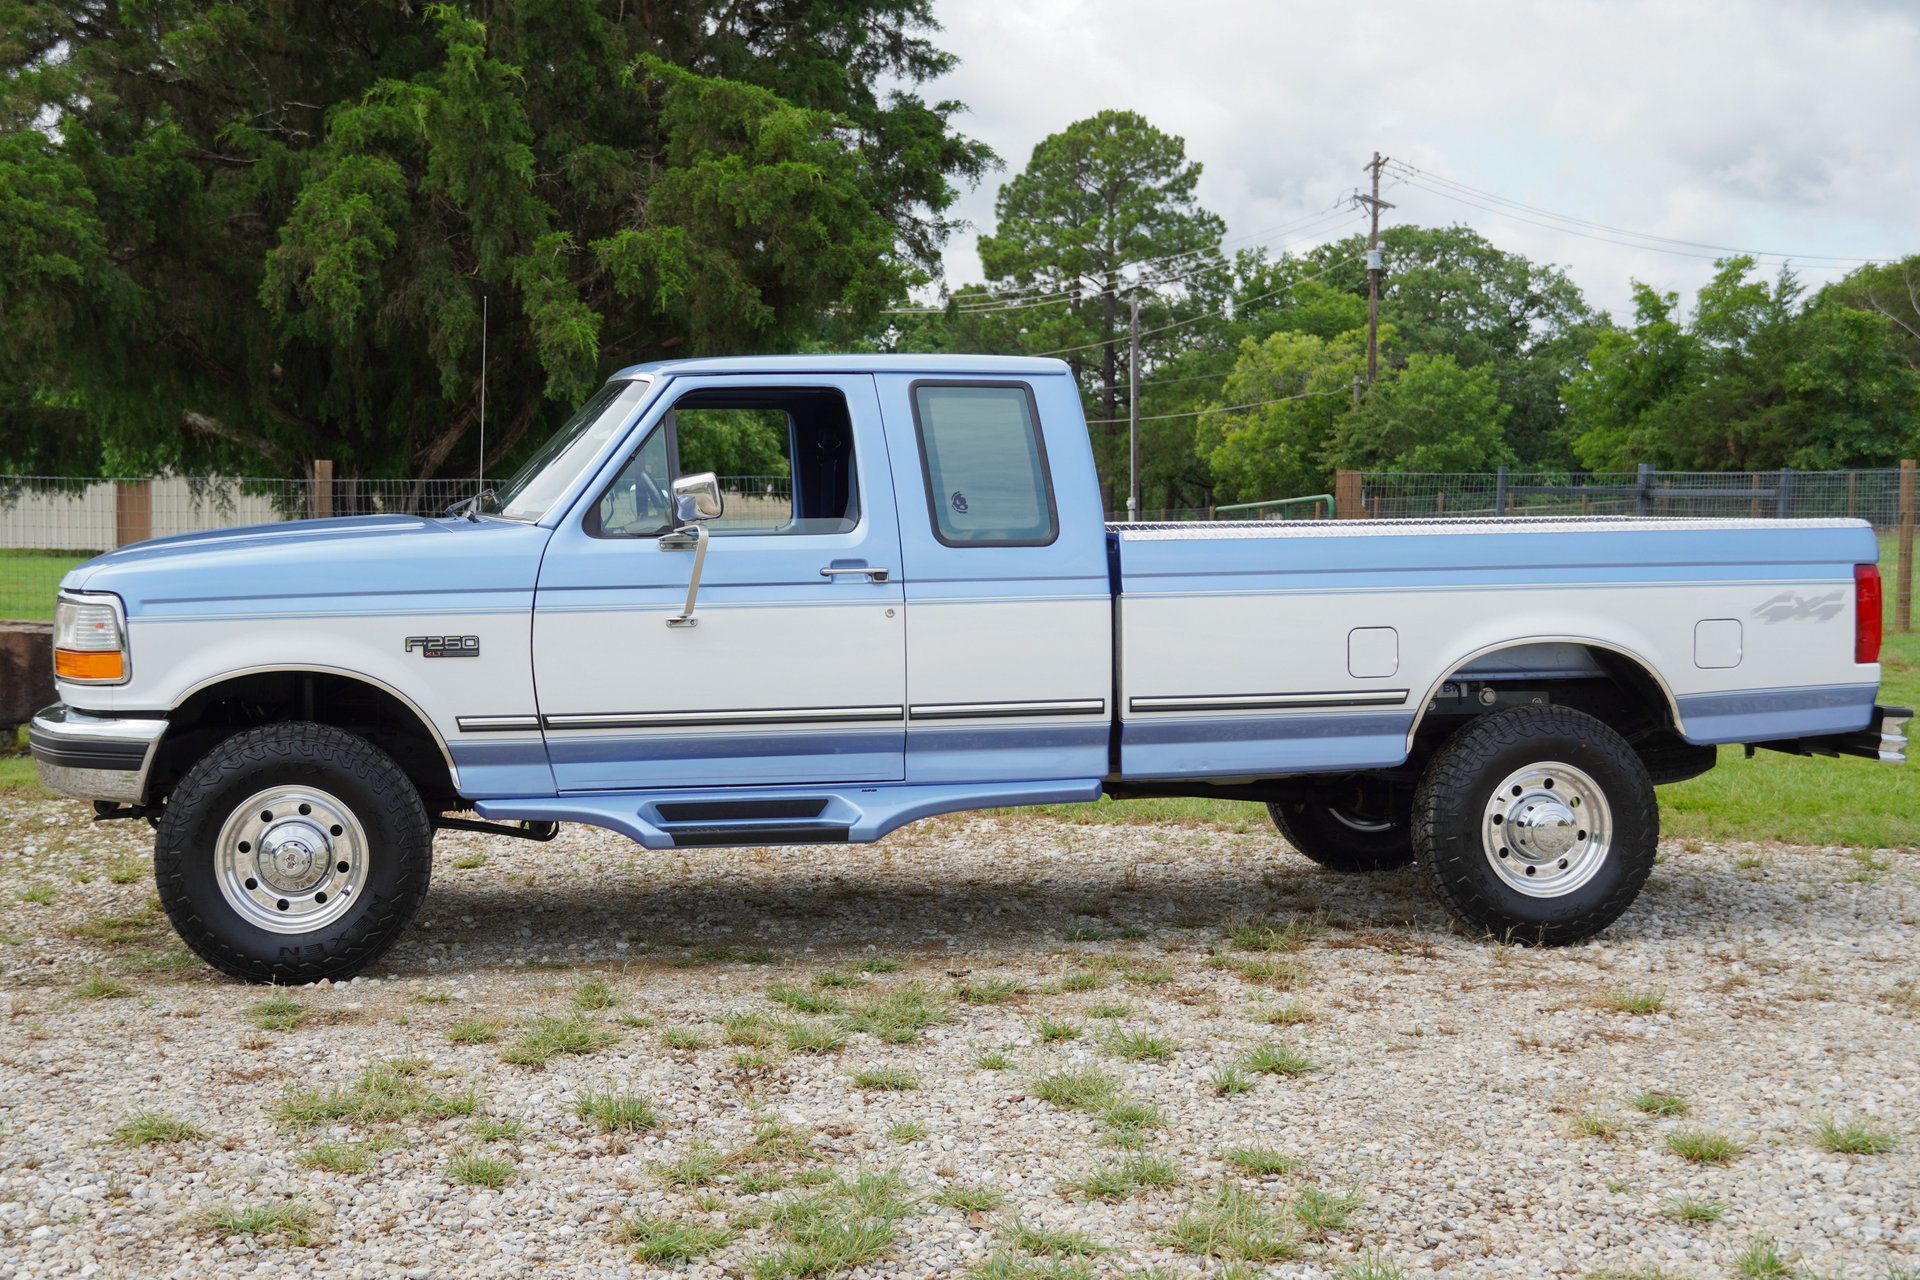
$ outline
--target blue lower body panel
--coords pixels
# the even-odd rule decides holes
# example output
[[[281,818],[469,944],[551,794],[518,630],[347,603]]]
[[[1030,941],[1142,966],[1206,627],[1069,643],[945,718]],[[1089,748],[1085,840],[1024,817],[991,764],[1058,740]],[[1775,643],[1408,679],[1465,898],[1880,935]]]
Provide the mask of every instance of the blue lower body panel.
[[[603,792],[475,801],[474,810],[486,820],[578,822],[621,832],[648,848],[702,847],[825,842],[871,842],[912,821],[951,812],[988,808],[1093,801],[1102,793],[1100,778],[1078,780],[927,785],[883,784],[826,788],[804,786],[634,792]]]
[[[1127,720],[1122,727],[1121,773],[1128,780],[1175,779],[1233,779],[1385,768],[1401,764],[1407,756],[1406,739],[1414,718],[1410,711],[1351,714],[1156,718]]]
[[[1683,737],[1692,744],[1767,742],[1864,729],[1873,717],[1878,688],[1875,683],[1740,691],[1681,696],[1676,700],[1684,726]]]

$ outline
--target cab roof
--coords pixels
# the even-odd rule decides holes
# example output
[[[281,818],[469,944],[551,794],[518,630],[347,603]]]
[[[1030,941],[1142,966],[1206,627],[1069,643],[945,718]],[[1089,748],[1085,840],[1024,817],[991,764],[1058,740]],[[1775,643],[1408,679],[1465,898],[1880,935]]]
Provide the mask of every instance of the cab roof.
[[[1065,361],[1049,358],[986,355],[898,354],[834,354],[826,355],[764,355],[677,359],[630,365],[612,376],[616,379],[651,376],[807,374],[850,373],[919,374],[945,377],[976,375],[1066,375],[1069,371]]]

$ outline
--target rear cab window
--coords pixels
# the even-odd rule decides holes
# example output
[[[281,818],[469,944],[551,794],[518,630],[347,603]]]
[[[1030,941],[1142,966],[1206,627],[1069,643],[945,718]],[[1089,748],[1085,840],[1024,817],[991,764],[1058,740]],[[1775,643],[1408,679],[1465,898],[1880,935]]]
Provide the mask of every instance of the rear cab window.
[[[943,545],[957,547],[1050,545],[1058,537],[1058,517],[1032,388],[1022,382],[944,381],[923,380],[912,383],[910,394],[933,533]]]

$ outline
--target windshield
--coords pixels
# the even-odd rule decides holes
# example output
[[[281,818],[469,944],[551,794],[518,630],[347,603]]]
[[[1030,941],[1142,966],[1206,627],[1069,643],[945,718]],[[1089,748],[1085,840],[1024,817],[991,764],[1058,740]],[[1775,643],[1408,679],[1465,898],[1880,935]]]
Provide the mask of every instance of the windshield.
[[[650,379],[641,378],[606,383],[560,427],[487,504],[509,519],[532,522],[540,519],[612,436],[623,425],[650,389]]]

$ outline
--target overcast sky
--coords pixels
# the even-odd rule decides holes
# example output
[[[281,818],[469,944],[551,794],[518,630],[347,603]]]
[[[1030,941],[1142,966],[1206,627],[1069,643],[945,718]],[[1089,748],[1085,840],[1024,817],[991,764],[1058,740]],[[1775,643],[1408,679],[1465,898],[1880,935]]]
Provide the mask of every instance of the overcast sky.
[[[1228,248],[1255,242],[1285,248],[1290,237],[1260,234],[1319,212],[1366,179],[1361,169],[1375,149],[1435,176],[1564,215],[1678,240],[1808,255],[1878,257],[1920,253],[1920,0],[1850,0],[1824,4],[1777,0],[1407,0],[1328,4],[1251,0],[935,0],[943,44],[963,61],[930,91],[968,104],[961,128],[995,147],[1007,166],[964,197],[959,213],[989,231],[998,184],[1024,167],[1036,141],[1109,106],[1135,110],[1186,141],[1189,156],[1205,165],[1199,198],[1228,222]],[[1501,246],[1565,266],[1595,304],[1625,314],[1631,277],[1689,296],[1712,271],[1709,260],[1585,238],[1476,208],[1402,181],[1382,196],[1398,205],[1388,218],[1430,225],[1467,222]],[[954,238],[946,258],[951,282],[980,279],[972,231]],[[1798,260],[1813,286],[1854,265]]]

